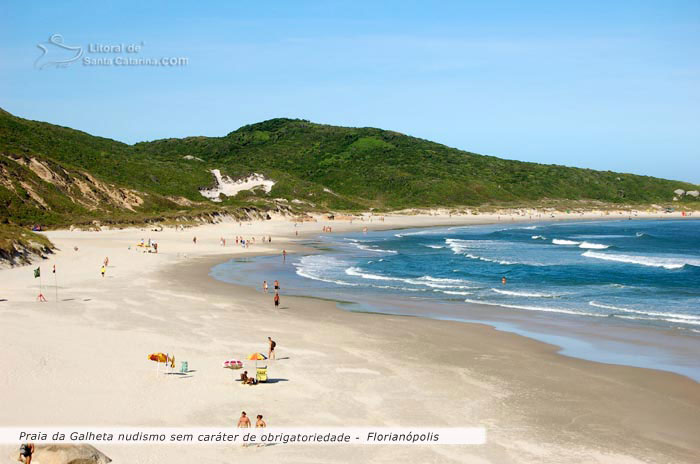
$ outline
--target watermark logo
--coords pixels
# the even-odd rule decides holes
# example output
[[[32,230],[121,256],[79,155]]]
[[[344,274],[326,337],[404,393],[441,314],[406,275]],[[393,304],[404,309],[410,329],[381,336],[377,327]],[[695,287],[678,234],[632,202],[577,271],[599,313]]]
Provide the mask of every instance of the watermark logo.
[[[35,69],[58,68],[65,68],[71,65],[79,65],[83,67],[139,67],[143,66],[152,67],[181,67],[189,65],[189,58],[182,56],[143,56],[145,42],[119,43],[89,43],[85,46],[67,45],[61,34],[52,34],[46,42],[37,43],[37,47],[42,51],[34,64]]]
[[[79,61],[84,54],[82,46],[70,46],[65,44],[62,34],[54,34],[49,37],[47,42],[37,44],[37,47],[41,50],[41,54],[36,60],[34,64],[35,68],[39,69],[43,69],[47,67],[66,67],[72,63]]]

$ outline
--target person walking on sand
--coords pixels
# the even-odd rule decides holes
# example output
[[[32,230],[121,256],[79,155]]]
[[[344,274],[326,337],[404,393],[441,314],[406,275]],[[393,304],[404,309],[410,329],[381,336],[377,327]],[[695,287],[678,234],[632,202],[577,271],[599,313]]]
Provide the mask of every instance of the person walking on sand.
[[[195,235],[193,238],[193,244],[197,245],[196,244],[197,242],[197,238]]]
[[[271,339],[272,338],[268,336],[269,347],[268,354],[268,359],[272,360],[276,359],[275,353],[276,343],[275,341]]]
[[[106,268],[104,264],[103,265],[101,268],[101,276],[104,278],[106,270]]]
[[[263,283],[263,290],[266,295],[268,292],[268,285],[266,280],[264,280]]]
[[[280,297],[278,292],[276,290],[274,298],[274,304],[276,308],[279,307],[280,301]]]
[[[109,258],[107,257],[105,257],[104,262],[104,266],[107,267],[108,267],[109,263]]]

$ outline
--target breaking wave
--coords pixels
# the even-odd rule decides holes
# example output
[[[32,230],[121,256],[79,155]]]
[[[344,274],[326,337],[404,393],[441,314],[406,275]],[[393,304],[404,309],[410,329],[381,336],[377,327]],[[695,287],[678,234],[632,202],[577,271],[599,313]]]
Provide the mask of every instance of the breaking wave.
[[[554,298],[558,296],[554,294],[534,292],[522,292],[503,290],[492,288],[491,290],[497,293],[505,295],[514,296],[524,297],[543,298]]]
[[[664,313],[652,311],[646,311],[633,309],[590,301],[589,306],[627,313],[638,314],[642,316],[652,316],[650,317],[636,317],[637,319],[656,320],[661,320],[671,322],[683,323],[696,325],[700,325],[700,317],[696,316],[676,313]],[[626,318],[636,318],[633,316],[623,316]],[[622,317],[622,316],[613,314],[613,316]]]
[[[584,257],[616,262],[640,265],[661,268],[669,270],[681,269],[688,265],[695,266],[700,266],[700,260],[687,259],[681,258],[670,258],[632,255],[620,254],[602,253],[591,251],[587,251],[582,254]]]

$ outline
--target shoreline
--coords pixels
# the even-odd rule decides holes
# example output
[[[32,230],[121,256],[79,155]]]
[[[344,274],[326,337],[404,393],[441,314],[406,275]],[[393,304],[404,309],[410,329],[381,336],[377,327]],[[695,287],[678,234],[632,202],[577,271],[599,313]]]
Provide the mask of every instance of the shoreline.
[[[670,396],[691,394],[687,399],[693,398],[693,408],[700,407],[700,401],[695,401],[696,391],[700,394],[700,384],[694,380],[677,373],[657,369],[598,362],[561,354],[559,346],[524,335],[499,329],[486,321],[462,321],[433,319],[419,316],[350,311],[339,308],[336,301],[312,296],[297,296],[285,296],[293,310],[293,317],[307,323],[320,319],[344,327],[353,326],[350,320],[367,319],[361,323],[364,331],[390,321],[394,331],[406,330],[414,335],[426,331],[438,333],[450,339],[465,336],[472,339],[485,339],[490,344],[499,345],[499,352],[503,346],[511,345],[528,353],[527,357],[534,355],[547,365],[547,370],[565,366],[566,371],[594,373],[596,378],[607,378],[617,383],[623,379],[629,385],[641,386],[644,391],[651,391],[660,387]],[[250,286],[234,284],[217,280],[207,272],[212,266],[220,262],[221,257],[210,257],[187,265],[181,272],[171,272],[169,277],[171,284],[183,288],[187,285],[200,289],[204,286],[209,292],[234,293],[254,301],[263,302],[268,298]],[[700,445],[689,456],[700,453]],[[195,275],[204,280],[193,283]],[[436,361],[425,360],[426,365]],[[617,462],[615,458],[608,462]],[[699,430],[691,426],[691,430]],[[636,408],[642,408],[640,403]],[[700,426],[700,420],[695,425]]]
[[[203,226],[193,230],[157,233],[135,230],[50,233],[63,250],[42,265],[44,271],[54,262],[59,270],[60,303],[35,303],[36,283],[29,267],[0,271],[7,284],[7,301],[0,302],[0,345],[8,374],[0,386],[0,394],[11,401],[0,412],[1,425],[35,425],[208,426],[233,424],[241,410],[264,414],[270,425],[343,426],[486,426],[489,439],[487,446],[352,447],[353,456],[361,462],[594,462],[598,463],[693,462],[700,452],[696,439],[700,426],[700,384],[679,375],[648,369],[602,364],[559,355],[555,346],[479,324],[349,312],[335,307],[335,302],[283,295],[282,309],[276,312],[268,298],[251,289],[220,282],[208,275],[211,265],[224,259],[293,249],[296,229],[288,221],[277,219],[248,226],[229,223]],[[306,446],[251,449],[110,445],[99,448],[117,462],[139,462],[144,459],[182,463],[259,456],[265,459],[306,462],[315,449]],[[239,386],[220,361],[265,349],[267,335],[278,341],[279,357],[270,367],[271,384],[252,387]],[[164,350],[189,363],[192,374],[182,378],[156,375],[145,354]],[[219,235],[251,235],[273,235],[273,244],[229,251],[217,245]],[[138,253],[126,247],[148,234],[159,238],[160,254]],[[347,462],[348,447],[324,449],[325,462]],[[99,264],[107,252],[111,256],[106,278],[99,278]],[[375,225],[363,223],[338,227],[339,231]],[[0,463],[15,448],[0,447]],[[190,241],[194,232],[202,239],[195,247]]]
[[[700,383],[700,368],[693,362],[700,339],[685,328],[659,327],[638,324],[615,318],[612,323],[583,315],[571,315],[534,311],[523,311],[495,303],[459,302],[438,302],[431,312],[420,311],[425,303],[414,303],[393,295],[390,304],[384,302],[381,295],[359,298],[343,293],[344,288],[338,287],[338,296],[326,296],[327,291],[315,291],[309,288],[301,288],[298,281],[292,296],[332,301],[339,310],[359,313],[415,317],[426,319],[485,324],[504,332],[512,333],[557,346],[560,355],[606,364],[635,367],[675,373]],[[233,271],[235,276],[228,280],[222,276],[213,278],[231,285],[237,285],[255,289],[260,294],[257,283],[248,282],[236,283],[237,271]],[[304,246],[300,251],[313,255],[332,254],[338,250],[325,247],[321,248]],[[468,308],[469,317],[455,316],[449,308]],[[213,275],[215,268],[237,259],[226,260],[222,257],[222,262],[215,263],[207,274]],[[303,238],[317,243],[322,235],[312,234]],[[261,268],[270,268],[270,264],[260,264]],[[280,270],[265,270],[269,274]],[[404,229],[380,229],[394,231]],[[268,254],[259,254],[255,258]]]

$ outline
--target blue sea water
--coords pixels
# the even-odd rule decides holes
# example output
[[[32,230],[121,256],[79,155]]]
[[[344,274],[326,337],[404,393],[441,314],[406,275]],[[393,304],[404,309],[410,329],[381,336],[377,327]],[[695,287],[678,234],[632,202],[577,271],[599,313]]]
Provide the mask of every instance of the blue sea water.
[[[430,228],[319,236],[317,240],[309,242],[318,252],[300,256],[289,255],[284,263],[277,257],[261,257],[244,264],[237,260],[214,267],[211,275],[220,279],[259,287],[261,280],[280,279],[284,293],[325,297],[345,301],[346,309],[371,311],[470,321],[469,307],[474,303],[492,308],[494,316],[505,309],[519,314],[523,320],[533,319],[565,322],[588,321],[600,328],[613,327],[617,324],[648,329],[658,328],[700,338],[700,220],[621,220],[588,222],[511,224]],[[626,364],[647,366],[654,363],[648,361]],[[629,355],[639,352],[639,345]]]

